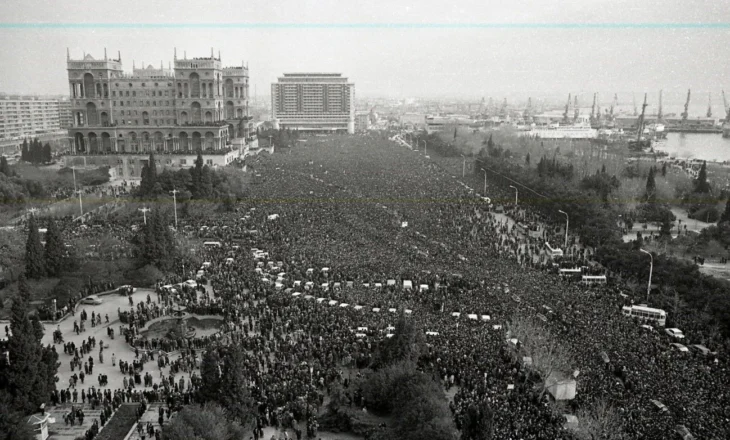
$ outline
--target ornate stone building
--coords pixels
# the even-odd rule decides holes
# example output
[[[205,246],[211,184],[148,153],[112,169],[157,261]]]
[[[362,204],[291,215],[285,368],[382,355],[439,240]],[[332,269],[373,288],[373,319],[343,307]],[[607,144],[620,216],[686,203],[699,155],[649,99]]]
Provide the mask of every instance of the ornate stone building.
[[[96,59],[87,53],[81,60],[72,59],[67,52],[67,64],[71,109],[73,122],[69,130],[72,155],[135,155],[151,153],[189,155],[201,151],[206,155],[226,156],[235,151],[242,151],[250,140],[249,91],[248,66],[222,67],[220,54],[216,58],[211,48],[211,57],[178,59],[175,49],[174,67],[133,66],[131,74],[123,72],[121,55],[114,59],[108,57],[105,50],[103,59]],[[124,177],[136,177],[123,172]]]

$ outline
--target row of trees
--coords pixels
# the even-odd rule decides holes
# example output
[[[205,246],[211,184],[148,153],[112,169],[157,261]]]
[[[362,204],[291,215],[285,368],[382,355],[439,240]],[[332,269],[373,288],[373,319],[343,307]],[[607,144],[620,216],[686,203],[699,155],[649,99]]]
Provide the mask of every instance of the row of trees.
[[[49,143],[43,144],[37,138],[30,141],[29,143],[26,138],[23,142],[21,150],[21,160],[35,164],[42,164],[52,162],[52,151]]]
[[[170,191],[177,190],[176,197],[178,202],[185,203],[192,199],[198,200],[215,201],[227,203],[243,196],[246,190],[243,173],[239,170],[234,168],[227,168],[216,171],[205,165],[201,154],[199,152],[193,168],[174,171],[165,168],[162,173],[158,173],[155,157],[151,154],[147,164],[143,167],[141,175],[141,182],[136,196],[145,199],[155,199],[162,196],[169,197]]]
[[[19,280],[18,292],[11,307],[10,326],[11,333],[7,341],[7,355],[0,360],[0,437],[16,440],[29,440],[34,438],[29,431],[26,422],[27,416],[39,410],[41,404],[45,403],[52,392],[56,390],[57,372],[60,365],[57,354],[50,346],[45,347],[40,343],[44,333],[43,325],[36,316],[30,316],[28,310],[28,299],[32,296],[23,276]]]
[[[36,279],[40,279],[47,276],[52,277],[58,277],[66,270],[72,269],[75,263],[73,256],[67,249],[63,240],[62,235],[55,221],[48,219],[45,239],[46,243],[45,248],[40,240],[40,235],[35,216],[31,214],[28,224],[28,234],[26,243],[25,264],[25,275],[29,278]]]

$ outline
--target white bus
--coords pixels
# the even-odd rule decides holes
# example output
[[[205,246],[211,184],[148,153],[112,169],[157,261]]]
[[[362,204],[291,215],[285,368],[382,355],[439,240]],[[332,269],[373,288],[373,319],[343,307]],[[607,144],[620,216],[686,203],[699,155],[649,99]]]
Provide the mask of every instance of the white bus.
[[[562,257],[564,254],[562,249],[558,248],[552,248],[546,241],[545,245],[548,250],[551,257]]]
[[[582,269],[580,268],[562,268],[564,269],[559,269],[559,276],[564,279],[570,279],[572,278],[577,279],[582,276]]]
[[[204,246],[209,247],[222,247],[222,245],[220,242],[216,241],[207,241],[203,243]]]
[[[596,275],[598,276],[592,275],[583,275],[581,280],[581,284],[582,283],[586,285],[605,284],[607,283],[607,279],[605,275]]]
[[[636,317],[643,321],[651,321],[663,327],[666,323],[666,313],[664,310],[642,306],[622,306],[622,313],[627,316]]]

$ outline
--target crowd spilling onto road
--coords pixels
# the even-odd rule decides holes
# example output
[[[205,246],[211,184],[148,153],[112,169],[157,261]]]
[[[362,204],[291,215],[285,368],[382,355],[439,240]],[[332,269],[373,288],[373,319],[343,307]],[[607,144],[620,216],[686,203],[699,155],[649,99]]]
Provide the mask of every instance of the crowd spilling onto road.
[[[457,426],[463,425],[470,404],[488,406],[496,439],[565,439],[565,418],[549,403],[549,394],[535,389],[536,375],[514,355],[515,346],[505,334],[512,316],[539,316],[571,355],[577,384],[577,394],[564,411],[573,413],[604,400],[618,410],[623,429],[631,439],[671,439],[678,425],[685,425],[697,438],[720,439],[730,436],[730,373],[725,352],[709,357],[674,351],[666,334],[645,330],[620,312],[628,302],[619,285],[590,287],[560,280],[543,242],[565,239],[559,225],[548,225],[527,207],[507,207],[507,215],[527,226],[518,228],[440,166],[395,142],[366,136],[353,138],[328,138],[296,146],[288,153],[257,157],[256,168],[263,178],[237,212],[182,220],[203,241],[220,241],[221,246],[201,246],[200,259],[211,263],[205,270],[211,293],[183,296],[188,312],[223,315],[225,323],[219,337],[193,340],[175,347],[184,353],[179,368],[192,376],[182,384],[177,378],[150,379],[157,400],[167,393],[192,397],[198,382],[194,349],[203,350],[218,342],[246,347],[245,372],[259,413],[254,434],[258,439],[267,425],[313,435],[317,427],[316,415],[335,382],[346,383],[350,403],[368,407],[351,376],[374,362],[379,345],[394,332],[399,315],[409,319],[425,336],[428,349],[419,360],[420,368],[438,378],[445,388],[458,387],[450,406]],[[126,320],[133,325],[141,314],[167,305],[158,297],[157,304],[133,305]],[[570,241],[576,266],[590,265],[591,251]],[[136,348],[163,349],[162,342],[135,338],[133,331],[127,335]],[[704,342],[700,325],[685,329],[689,340]],[[494,202],[512,197],[497,188],[488,188],[488,195]],[[669,411],[662,411],[652,400],[661,402]]]

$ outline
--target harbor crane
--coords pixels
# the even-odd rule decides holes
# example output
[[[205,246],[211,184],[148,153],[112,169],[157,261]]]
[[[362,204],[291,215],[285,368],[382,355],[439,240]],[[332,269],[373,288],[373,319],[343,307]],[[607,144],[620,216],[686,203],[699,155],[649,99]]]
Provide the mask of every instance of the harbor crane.
[[[594,93],[593,97],[593,101],[591,111],[591,116],[590,114],[591,119],[593,119],[595,118],[596,110],[596,103],[597,93]]]
[[[691,93],[691,89],[688,89],[688,91],[686,101],[684,105],[684,112],[681,114],[682,118],[682,123],[683,123],[687,120],[688,116],[688,108],[690,103]]]
[[[709,118],[713,117],[712,116],[712,107],[711,96],[711,92],[709,93],[708,102],[708,109],[706,115]]]
[[[565,108],[563,116],[564,122],[566,122],[566,124],[569,120],[569,113],[571,102],[572,93],[571,95],[569,92],[568,100],[565,106]]]
[[[609,115],[613,118],[614,115],[617,110],[618,101],[617,94],[614,94],[614,98],[612,103],[610,109]]]
[[[659,102],[657,118],[657,122],[663,120],[663,90],[660,90],[659,95]]]
[[[645,93],[644,101],[642,107],[642,111],[638,119],[637,124],[637,137],[635,141],[629,141],[628,145],[630,150],[638,151],[642,151],[651,147],[651,139],[645,139],[642,137],[644,129],[645,121],[645,112],[647,105],[647,94]]]
[[[730,122],[730,107],[728,107],[728,105],[726,97],[724,90],[723,89],[722,93],[724,109],[726,114],[725,121]]]

